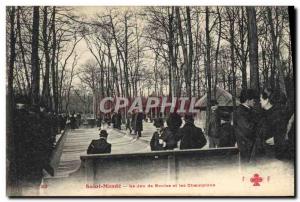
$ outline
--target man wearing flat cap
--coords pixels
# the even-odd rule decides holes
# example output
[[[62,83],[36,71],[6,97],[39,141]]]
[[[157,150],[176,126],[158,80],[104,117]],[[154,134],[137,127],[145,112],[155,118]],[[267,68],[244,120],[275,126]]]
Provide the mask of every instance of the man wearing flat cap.
[[[100,137],[98,140],[92,140],[92,141],[88,148],[87,153],[88,154],[98,154],[111,153],[111,144],[107,142],[107,138],[108,134],[106,130],[101,130],[100,135],[99,133]]]

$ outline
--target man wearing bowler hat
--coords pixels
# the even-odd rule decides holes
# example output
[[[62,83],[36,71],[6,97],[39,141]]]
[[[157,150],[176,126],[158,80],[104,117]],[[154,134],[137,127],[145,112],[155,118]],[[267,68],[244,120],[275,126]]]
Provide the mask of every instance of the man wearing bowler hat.
[[[99,133],[100,137],[98,140],[92,140],[92,141],[88,148],[87,153],[88,154],[96,154],[111,153],[111,144],[107,142],[107,138],[108,134],[106,130],[101,130],[100,135]]]

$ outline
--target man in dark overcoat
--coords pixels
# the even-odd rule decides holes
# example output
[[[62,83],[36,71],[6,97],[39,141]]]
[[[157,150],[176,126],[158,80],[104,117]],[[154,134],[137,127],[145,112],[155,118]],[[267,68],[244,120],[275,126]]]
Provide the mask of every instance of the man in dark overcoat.
[[[100,137],[98,140],[92,140],[92,141],[89,146],[87,152],[87,154],[96,154],[111,153],[111,144],[107,142],[107,138],[108,134],[106,130],[101,130],[100,135],[99,133]]]
[[[205,146],[207,142],[207,141],[203,133],[201,128],[196,127],[194,124],[194,119],[192,114],[186,114],[185,117],[185,125],[181,128],[178,130],[177,137],[181,142],[180,143],[180,149],[199,149]]]
[[[143,120],[144,116],[142,111],[139,112],[134,115],[136,116],[135,121],[135,133],[138,139],[139,136],[140,137],[141,137],[141,133],[143,130]]]
[[[161,118],[159,118],[154,121],[154,126],[155,126],[157,130],[154,133],[151,139],[150,143],[151,151],[166,150],[172,150],[177,147],[177,142],[175,136],[176,135],[173,135],[171,131],[166,128],[164,128],[164,120]]]
[[[236,123],[235,124],[234,130],[240,155],[240,159],[242,163],[246,163],[250,161],[251,153],[256,137],[255,133],[256,127],[257,125],[255,119],[256,121],[255,113],[253,109],[253,108],[255,104],[255,100],[259,98],[255,90],[251,89],[241,90],[240,101],[241,104],[237,107],[235,114]]]
[[[119,111],[116,116],[117,122],[117,129],[121,130],[122,120],[122,115],[120,111]]]

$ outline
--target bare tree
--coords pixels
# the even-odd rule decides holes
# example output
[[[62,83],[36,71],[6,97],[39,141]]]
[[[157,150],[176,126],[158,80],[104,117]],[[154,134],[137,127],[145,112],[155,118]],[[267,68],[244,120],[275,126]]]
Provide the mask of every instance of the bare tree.
[[[236,104],[236,77],[235,60],[235,52],[234,48],[235,36],[235,29],[234,24],[235,26],[235,21],[236,17],[235,8],[227,8],[227,14],[229,19],[230,29],[230,59],[231,67],[232,85],[232,97],[233,107],[235,110]],[[234,122],[235,124],[235,117],[233,117]]]
[[[74,74],[74,70],[77,64],[78,60],[78,55],[75,53],[71,68],[69,81],[67,85],[66,101],[65,107],[65,111],[69,111],[70,96],[71,92],[72,84],[74,78],[75,72]]]
[[[16,54],[15,51],[16,38],[15,33],[15,7],[13,6],[8,8],[9,14],[9,23],[10,27],[9,36],[9,61],[7,69],[7,80],[8,78],[7,87],[7,104],[6,102],[7,110],[7,129],[6,140],[7,146],[6,148],[9,165],[8,165],[10,169],[7,170],[7,176],[8,182],[7,180],[8,189],[9,189],[14,186],[14,180],[13,176],[15,176],[15,171],[16,173],[14,162],[15,164],[15,141],[13,133],[13,117],[12,115],[14,102],[13,104],[13,84],[14,80],[13,76],[15,59]]]
[[[25,48],[24,48],[22,35],[21,32],[22,28],[21,30],[20,14],[21,16],[21,7],[18,6],[17,9],[17,27],[19,47],[21,52],[21,56],[23,64],[23,67],[25,71],[25,76],[27,83],[26,82],[27,87],[26,94],[28,95],[30,94],[29,90],[31,89],[31,84],[30,77],[28,72],[28,68],[26,60]],[[25,83],[24,86],[25,88]]]
[[[57,84],[58,86],[57,79],[57,71],[55,70],[56,60],[57,43],[56,42],[56,31],[55,24],[56,8],[54,5],[52,13],[52,41],[52,59],[51,63],[52,81],[52,86],[54,105],[54,110],[57,114],[58,110],[58,93]]]
[[[186,71],[186,79],[187,91],[187,95],[190,99],[191,97],[191,80],[192,76],[193,58],[193,42],[192,31],[191,20],[190,7],[187,6],[186,8],[187,18],[187,30],[188,34],[189,48],[189,52],[188,65]]]
[[[178,30],[180,38],[180,42],[183,54],[184,64],[185,80],[187,95],[189,97],[191,97],[191,77],[189,77],[189,72],[190,65],[189,67],[188,53],[186,44],[184,40],[183,28],[182,27],[181,16],[179,7],[176,7],[175,10],[176,10],[176,14],[178,23]]]
[[[210,21],[210,16],[209,9],[206,5],[205,9],[206,23],[205,29],[206,37],[206,60],[205,64],[206,68],[206,74],[207,88],[207,92],[206,117],[206,128],[207,130],[210,118],[211,98],[211,69],[210,65],[211,61],[210,62],[211,57],[210,48],[211,44],[210,39],[210,33],[209,29]],[[207,134],[209,132],[206,130]]]
[[[247,14],[248,20],[248,37],[249,51],[250,71],[250,86],[252,89],[259,90],[259,80],[258,61],[258,38],[257,33],[256,16],[256,12],[255,7],[246,7]]]
[[[240,66],[241,71],[242,75],[242,87],[243,89],[247,89],[247,62],[249,49],[247,44],[246,43],[246,34],[247,30],[244,7],[240,7],[239,11],[238,12],[239,14],[237,19],[238,23],[238,36],[239,40],[234,42],[234,47],[236,51],[236,53],[239,59],[241,65]]]
[[[215,58],[215,74],[214,89],[213,93],[214,95],[212,96],[216,97],[216,89],[218,82],[218,60],[219,52],[221,37],[221,31],[222,27],[221,20],[221,16],[219,7],[217,7],[218,23],[218,38],[216,51]]]
[[[39,90],[40,76],[39,57],[38,53],[39,43],[39,6],[35,6],[33,9],[33,16],[32,35],[32,53],[31,57],[32,69],[32,76],[33,74],[32,81],[32,104],[34,105],[38,105],[39,103]]]
[[[271,30],[272,42],[272,46],[274,57],[274,67],[272,68],[277,68],[279,73],[279,85],[280,91],[286,95],[286,90],[284,78],[284,73],[282,67],[282,65],[280,61],[278,48],[277,45],[277,38],[275,35],[275,31],[273,22],[272,17],[271,7],[267,7],[268,16],[268,20]],[[275,8],[276,10],[278,9],[276,8]]]
[[[43,42],[45,58],[45,75],[43,81],[42,100],[46,103],[49,108],[52,108],[52,101],[50,97],[50,85],[49,81],[50,71],[50,54],[49,49],[48,28],[47,30],[48,24],[48,13],[47,6],[45,6],[43,10],[44,15],[43,18]]]

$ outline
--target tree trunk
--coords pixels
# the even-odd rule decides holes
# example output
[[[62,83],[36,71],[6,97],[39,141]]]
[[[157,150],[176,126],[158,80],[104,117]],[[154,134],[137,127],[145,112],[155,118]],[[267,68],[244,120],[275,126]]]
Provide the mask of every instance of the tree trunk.
[[[206,16],[206,25],[205,29],[206,33],[206,68],[207,86],[207,102],[206,107],[207,105],[206,112],[206,135],[208,135],[208,127],[210,118],[211,98],[211,78],[210,55],[210,41],[209,22],[209,8],[206,6],[205,12]]]
[[[69,81],[67,93],[66,98],[66,103],[65,110],[66,112],[69,111],[69,108],[70,94],[72,86],[72,84],[74,76],[74,69],[77,64],[77,54],[75,54],[74,59],[72,65],[70,76],[70,81]]]
[[[295,44],[296,46],[295,41],[295,27],[293,23],[297,22],[295,20],[295,8],[293,6],[289,6],[288,9],[289,24],[289,28],[290,42],[291,40],[290,45],[292,47],[291,50],[292,66],[294,69],[295,65]]]
[[[169,65],[168,71],[169,71],[168,75],[169,83],[169,97],[171,98],[176,95],[176,90],[175,92],[176,86],[176,82],[174,76],[174,71],[172,71],[174,66],[174,57],[173,53],[174,45],[173,47],[174,41],[174,30],[173,26],[174,14],[174,7],[171,7],[171,12],[170,12],[168,7],[168,11],[168,47]]]
[[[128,62],[128,26],[127,22],[128,18],[126,13],[124,17],[125,23],[125,42],[124,59],[124,72],[125,76],[124,74],[125,80],[125,97],[128,98],[129,94],[129,90],[130,86],[129,85]],[[135,34],[137,35],[137,43],[139,43],[138,37],[138,33]],[[137,32],[137,24],[136,26],[136,32]],[[121,74],[122,74],[121,70],[120,73]]]
[[[272,43],[272,47],[274,58],[274,67],[272,68],[276,69],[277,67],[278,71],[279,75],[278,74],[279,81],[279,85],[280,91],[286,95],[286,90],[284,78],[284,73],[282,67],[281,63],[280,65],[279,51],[277,45],[277,39],[275,35],[274,23],[272,19],[272,15],[271,8],[269,7],[267,7],[268,17],[268,21],[271,28]]]
[[[249,51],[250,71],[250,86],[252,89],[259,90],[259,85],[258,56],[258,40],[257,31],[256,18],[256,14],[255,7],[247,7],[246,10],[247,10],[248,24],[248,37]]]
[[[16,172],[15,159],[16,158],[15,153],[15,141],[13,133],[13,110],[14,106],[13,95],[13,84],[14,80],[13,76],[14,68],[14,64],[16,56],[15,47],[16,42],[15,31],[15,7],[13,6],[6,9],[10,9],[9,21],[10,25],[10,42],[9,46],[10,48],[9,63],[7,71],[7,80],[8,84],[7,89],[7,101],[6,105],[7,109],[7,125],[6,142],[7,146],[6,148],[8,164],[7,175],[7,184],[8,192],[13,193],[18,191],[16,186],[18,186],[18,173]]]
[[[25,52],[23,44],[22,36],[21,32],[22,28],[21,30],[20,15],[20,11],[21,9],[18,5],[17,10],[17,26],[19,42],[20,51],[21,51],[23,65],[25,72],[25,76],[27,83],[27,92],[26,90],[27,95],[30,95],[31,86],[30,79],[28,72],[28,68],[26,62],[25,56]]]
[[[219,24],[218,35],[218,39],[216,52],[215,61],[215,79],[214,86],[214,90],[213,94],[214,93],[213,97],[216,98],[216,89],[218,81],[218,61],[219,49],[220,45],[221,33],[221,17],[219,7],[217,7],[218,20]]]
[[[245,50],[244,49],[245,45],[245,41],[244,39],[245,35],[244,30],[244,7],[242,7],[241,10],[241,16],[237,19],[239,19],[239,26],[240,37],[241,51],[242,51],[240,59],[241,59],[242,67],[241,65],[242,79],[242,89],[247,89],[247,54]]]
[[[127,96],[128,98],[128,89],[125,90],[125,94],[124,91],[123,76],[122,70],[121,65],[121,61],[120,56],[117,52],[117,58],[120,74],[120,81],[121,93],[121,97],[124,97],[124,93],[126,98]],[[128,79],[128,75],[127,78],[125,78],[125,88],[128,88],[128,84],[126,84],[126,83]],[[127,75],[126,74],[125,67],[124,65],[124,75]],[[125,77],[127,76],[124,76]]]
[[[191,78],[189,76],[189,68],[188,55],[186,46],[184,40],[183,32],[181,23],[181,19],[179,7],[176,7],[176,12],[178,24],[178,28],[180,39],[181,46],[183,54],[184,62],[184,73],[185,77],[186,91],[188,97],[191,97]]]
[[[13,98],[13,81],[14,75],[13,77],[14,70],[14,66],[16,55],[15,45],[16,45],[15,26],[15,7],[13,6],[11,7],[10,20],[10,50],[9,65],[7,70],[8,86],[8,104],[11,104],[12,106]]]
[[[47,26],[48,22],[47,15],[47,6],[45,6],[44,9],[43,14],[44,12],[43,25],[43,42],[45,58],[45,74],[43,82],[43,87],[42,94],[43,100],[47,106],[51,109],[52,108],[51,104],[50,93],[49,74],[50,64],[50,57],[48,43],[49,43],[48,36]]]
[[[230,47],[231,53],[230,57],[231,61],[231,65],[232,83],[232,96],[233,108],[235,111],[236,105],[236,81],[235,64],[234,46],[234,32],[235,34],[234,26],[234,21],[235,17],[234,10],[236,8],[232,8],[231,11],[233,12],[229,13],[230,17],[229,16],[230,24]],[[233,118],[233,123],[235,126],[235,115]],[[229,8],[228,7],[228,12],[230,12]]]
[[[186,75],[188,82],[189,80],[187,87],[187,95],[191,100],[191,80],[192,74],[193,56],[193,42],[192,33],[191,22],[190,11],[190,7],[187,6],[186,8],[187,18],[187,28],[189,44],[189,51],[188,66],[186,72],[187,70],[187,77]]]
[[[32,104],[36,106],[39,105],[39,90],[40,84],[39,86],[40,80],[40,76],[39,57],[38,53],[39,39],[39,6],[34,6],[33,9],[33,15],[32,34],[32,51],[31,55],[32,75],[32,100]]]
[[[52,86],[53,96],[54,106],[54,110],[57,114],[58,110],[58,93],[57,86],[58,82],[56,78],[56,74],[57,74],[55,70],[56,62],[56,47],[57,49],[56,38],[55,22],[55,18],[56,8],[54,5],[53,9],[52,18],[52,54],[51,68],[52,74]]]

